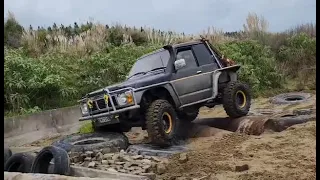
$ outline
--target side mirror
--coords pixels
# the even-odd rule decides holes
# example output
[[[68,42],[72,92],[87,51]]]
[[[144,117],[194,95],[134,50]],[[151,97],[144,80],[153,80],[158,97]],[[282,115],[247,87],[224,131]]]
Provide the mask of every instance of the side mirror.
[[[185,59],[181,59],[177,60],[174,62],[175,70],[178,70],[186,66],[186,64]]]

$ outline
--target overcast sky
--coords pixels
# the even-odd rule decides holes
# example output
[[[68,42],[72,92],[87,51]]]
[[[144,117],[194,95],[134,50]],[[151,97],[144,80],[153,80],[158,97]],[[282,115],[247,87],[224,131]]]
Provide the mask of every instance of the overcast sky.
[[[24,26],[48,26],[54,23],[68,25],[77,22],[84,22],[90,19],[106,24],[120,23],[129,25],[155,27],[156,29],[171,30],[188,33],[198,33],[210,26],[213,26],[228,31],[233,31],[240,30],[249,12],[254,12],[265,17],[269,22],[269,31],[281,31],[302,23],[316,22],[316,0],[4,0],[5,16],[9,10],[14,13],[17,20]]]

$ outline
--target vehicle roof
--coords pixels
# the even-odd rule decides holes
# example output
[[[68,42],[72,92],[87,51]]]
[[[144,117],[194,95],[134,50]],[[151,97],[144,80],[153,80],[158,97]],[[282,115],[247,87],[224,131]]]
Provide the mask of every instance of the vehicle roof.
[[[198,44],[203,42],[200,40],[191,40],[193,41],[183,42],[185,43],[180,43],[172,45],[173,48],[177,48],[187,46]]]
[[[174,48],[177,48],[187,46],[198,44],[203,42],[200,40],[193,40],[191,41],[186,42],[170,45]],[[146,57],[162,51],[166,49],[162,48],[160,49],[158,49],[142,56],[137,59],[138,60],[139,60]]]

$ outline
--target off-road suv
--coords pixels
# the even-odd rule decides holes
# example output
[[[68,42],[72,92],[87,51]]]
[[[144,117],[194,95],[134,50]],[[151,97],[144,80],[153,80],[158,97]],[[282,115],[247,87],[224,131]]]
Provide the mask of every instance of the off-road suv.
[[[227,114],[231,117],[238,117],[245,116],[249,111],[251,100],[250,90],[248,86],[237,81],[237,72],[240,67],[239,65],[233,65],[229,66],[225,64],[221,54],[206,40],[202,39],[190,42],[173,45],[167,45],[156,51],[139,58],[133,66],[126,81],[89,93],[80,100],[82,115],[80,121],[87,120],[91,120],[95,130],[114,131],[119,131],[124,132],[128,131],[133,127],[140,127],[146,129],[151,140],[155,144],[162,145],[166,145],[178,137],[181,131],[189,131],[183,127],[183,123],[193,121],[198,115],[200,107],[206,106],[211,108],[218,104],[222,104]]]

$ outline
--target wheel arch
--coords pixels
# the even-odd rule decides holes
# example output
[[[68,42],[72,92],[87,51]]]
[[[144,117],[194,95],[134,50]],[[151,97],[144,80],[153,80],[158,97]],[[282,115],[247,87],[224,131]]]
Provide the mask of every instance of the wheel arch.
[[[160,86],[159,86],[151,88],[152,89],[147,89],[140,93],[140,96],[138,104],[142,105],[143,107],[143,103],[152,101],[156,99],[165,99],[169,101],[174,107],[178,107],[180,106],[180,102],[175,92],[172,87],[168,84]]]
[[[237,81],[238,79],[238,75],[237,73],[241,66],[239,65],[234,65],[236,66],[231,66],[223,68],[218,70],[213,73],[213,82],[214,92],[220,91],[220,90],[224,89],[224,86],[229,82]],[[218,88],[215,88],[216,87]]]

